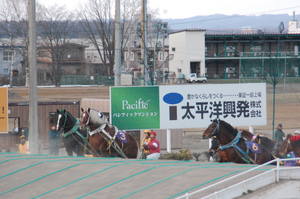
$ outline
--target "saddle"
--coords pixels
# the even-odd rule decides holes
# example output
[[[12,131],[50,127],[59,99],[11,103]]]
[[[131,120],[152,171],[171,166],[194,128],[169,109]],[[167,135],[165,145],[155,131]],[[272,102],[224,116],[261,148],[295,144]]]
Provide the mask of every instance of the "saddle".
[[[249,150],[253,153],[258,154],[262,152],[260,144],[257,143],[253,141],[245,141],[248,151]]]

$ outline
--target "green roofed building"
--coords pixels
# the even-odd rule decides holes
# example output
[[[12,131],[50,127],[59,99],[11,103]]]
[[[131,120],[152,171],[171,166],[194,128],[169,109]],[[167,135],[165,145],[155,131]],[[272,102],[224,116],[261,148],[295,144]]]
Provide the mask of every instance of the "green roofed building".
[[[300,34],[288,34],[284,33],[280,34],[253,33],[249,34],[205,34],[205,59],[206,75],[210,78],[232,78],[237,79],[262,78],[272,74],[276,73],[276,76],[289,77],[299,77],[300,71],[300,55],[299,51],[300,45]]]

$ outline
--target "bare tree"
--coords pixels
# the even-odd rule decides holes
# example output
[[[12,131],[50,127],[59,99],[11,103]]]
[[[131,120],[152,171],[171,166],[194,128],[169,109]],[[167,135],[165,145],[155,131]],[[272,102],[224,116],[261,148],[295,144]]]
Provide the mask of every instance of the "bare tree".
[[[49,53],[51,62],[50,75],[51,80],[54,85],[59,86],[62,74],[61,67],[67,50],[66,45],[70,40],[70,36],[72,13],[68,12],[65,7],[55,5],[49,8],[43,8],[43,13],[41,17],[40,26],[42,28],[41,35],[42,42],[42,47]]]
[[[149,58],[148,64],[150,76],[150,80],[152,85],[155,83],[155,79],[158,79],[159,74],[162,65],[158,65],[157,58],[158,60],[158,54],[161,50],[163,54],[164,52],[164,41],[168,32],[167,23],[163,22],[162,21],[155,18],[153,18],[157,15],[154,13],[151,15],[152,17],[148,24],[148,31],[149,29],[148,36],[148,47],[149,49],[147,50],[148,54],[148,60]]]
[[[28,45],[28,26],[27,19],[26,2],[19,0],[0,0],[0,27],[6,36],[5,41],[3,41],[9,45],[11,49],[16,49],[15,46],[24,46],[21,48],[22,62],[22,69],[21,74],[24,78],[28,67],[27,49]]]
[[[99,55],[101,62],[105,65],[107,64],[107,75],[113,75],[114,55],[114,15],[113,17],[114,9],[114,1],[110,0],[90,0],[86,6],[79,14],[81,21],[82,26],[84,30],[87,34],[88,39],[97,51]],[[130,34],[134,32],[134,17],[136,16],[140,6],[140,3],[135,0],[121,0],[121,13],[122,18],[121,27],[121,53],[123,56],[124,49],[128,42]]]
[[[1,7],[0,8],[0,20],[4,23],[1,23],[1,27],[3,31],[7,34],[11,43],[9,44],[13,45],[17,43],[15,42],[23,42],[23,44],[29,43],[27,41],[27,33],[28,28],[27,19],[26,2],[21,0],[0,0]],[[18,38],[22,41],[16,41],[17,37]]]
[[[5,41],[13,50],[17,46],[22,46],[21,50],[22,60],[22,68],[21,75],[26,76],[26,82],[28,81],[29,75],[26,71],[28,70],[28,32],[27,9],[27,1],[21,0],[0,0],[0,27],[6,36]],[[40,10],[41,6],[37,3],[37,20],[40,15]]]

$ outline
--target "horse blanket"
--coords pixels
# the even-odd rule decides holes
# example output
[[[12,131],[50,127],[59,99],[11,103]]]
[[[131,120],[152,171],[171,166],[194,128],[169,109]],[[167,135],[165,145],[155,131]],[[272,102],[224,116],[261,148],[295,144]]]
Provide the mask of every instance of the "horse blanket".
[[[295,135],[290,137],[290,141],[294,142],[300,140],[300,135]]]

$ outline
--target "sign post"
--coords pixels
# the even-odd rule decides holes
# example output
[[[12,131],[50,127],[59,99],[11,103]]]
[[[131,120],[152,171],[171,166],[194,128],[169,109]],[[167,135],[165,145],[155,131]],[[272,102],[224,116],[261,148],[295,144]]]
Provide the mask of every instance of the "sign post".
[[[170,153],[171,153],[171,130],[169,129],[168,128],[166,132],[166,136],[167,144],[166,142],[167,146],[166,145],[167,148],[167,152]]]
[[[0,88],[0,132],[8,132],[8,89],[7,87],[4,87]]]

